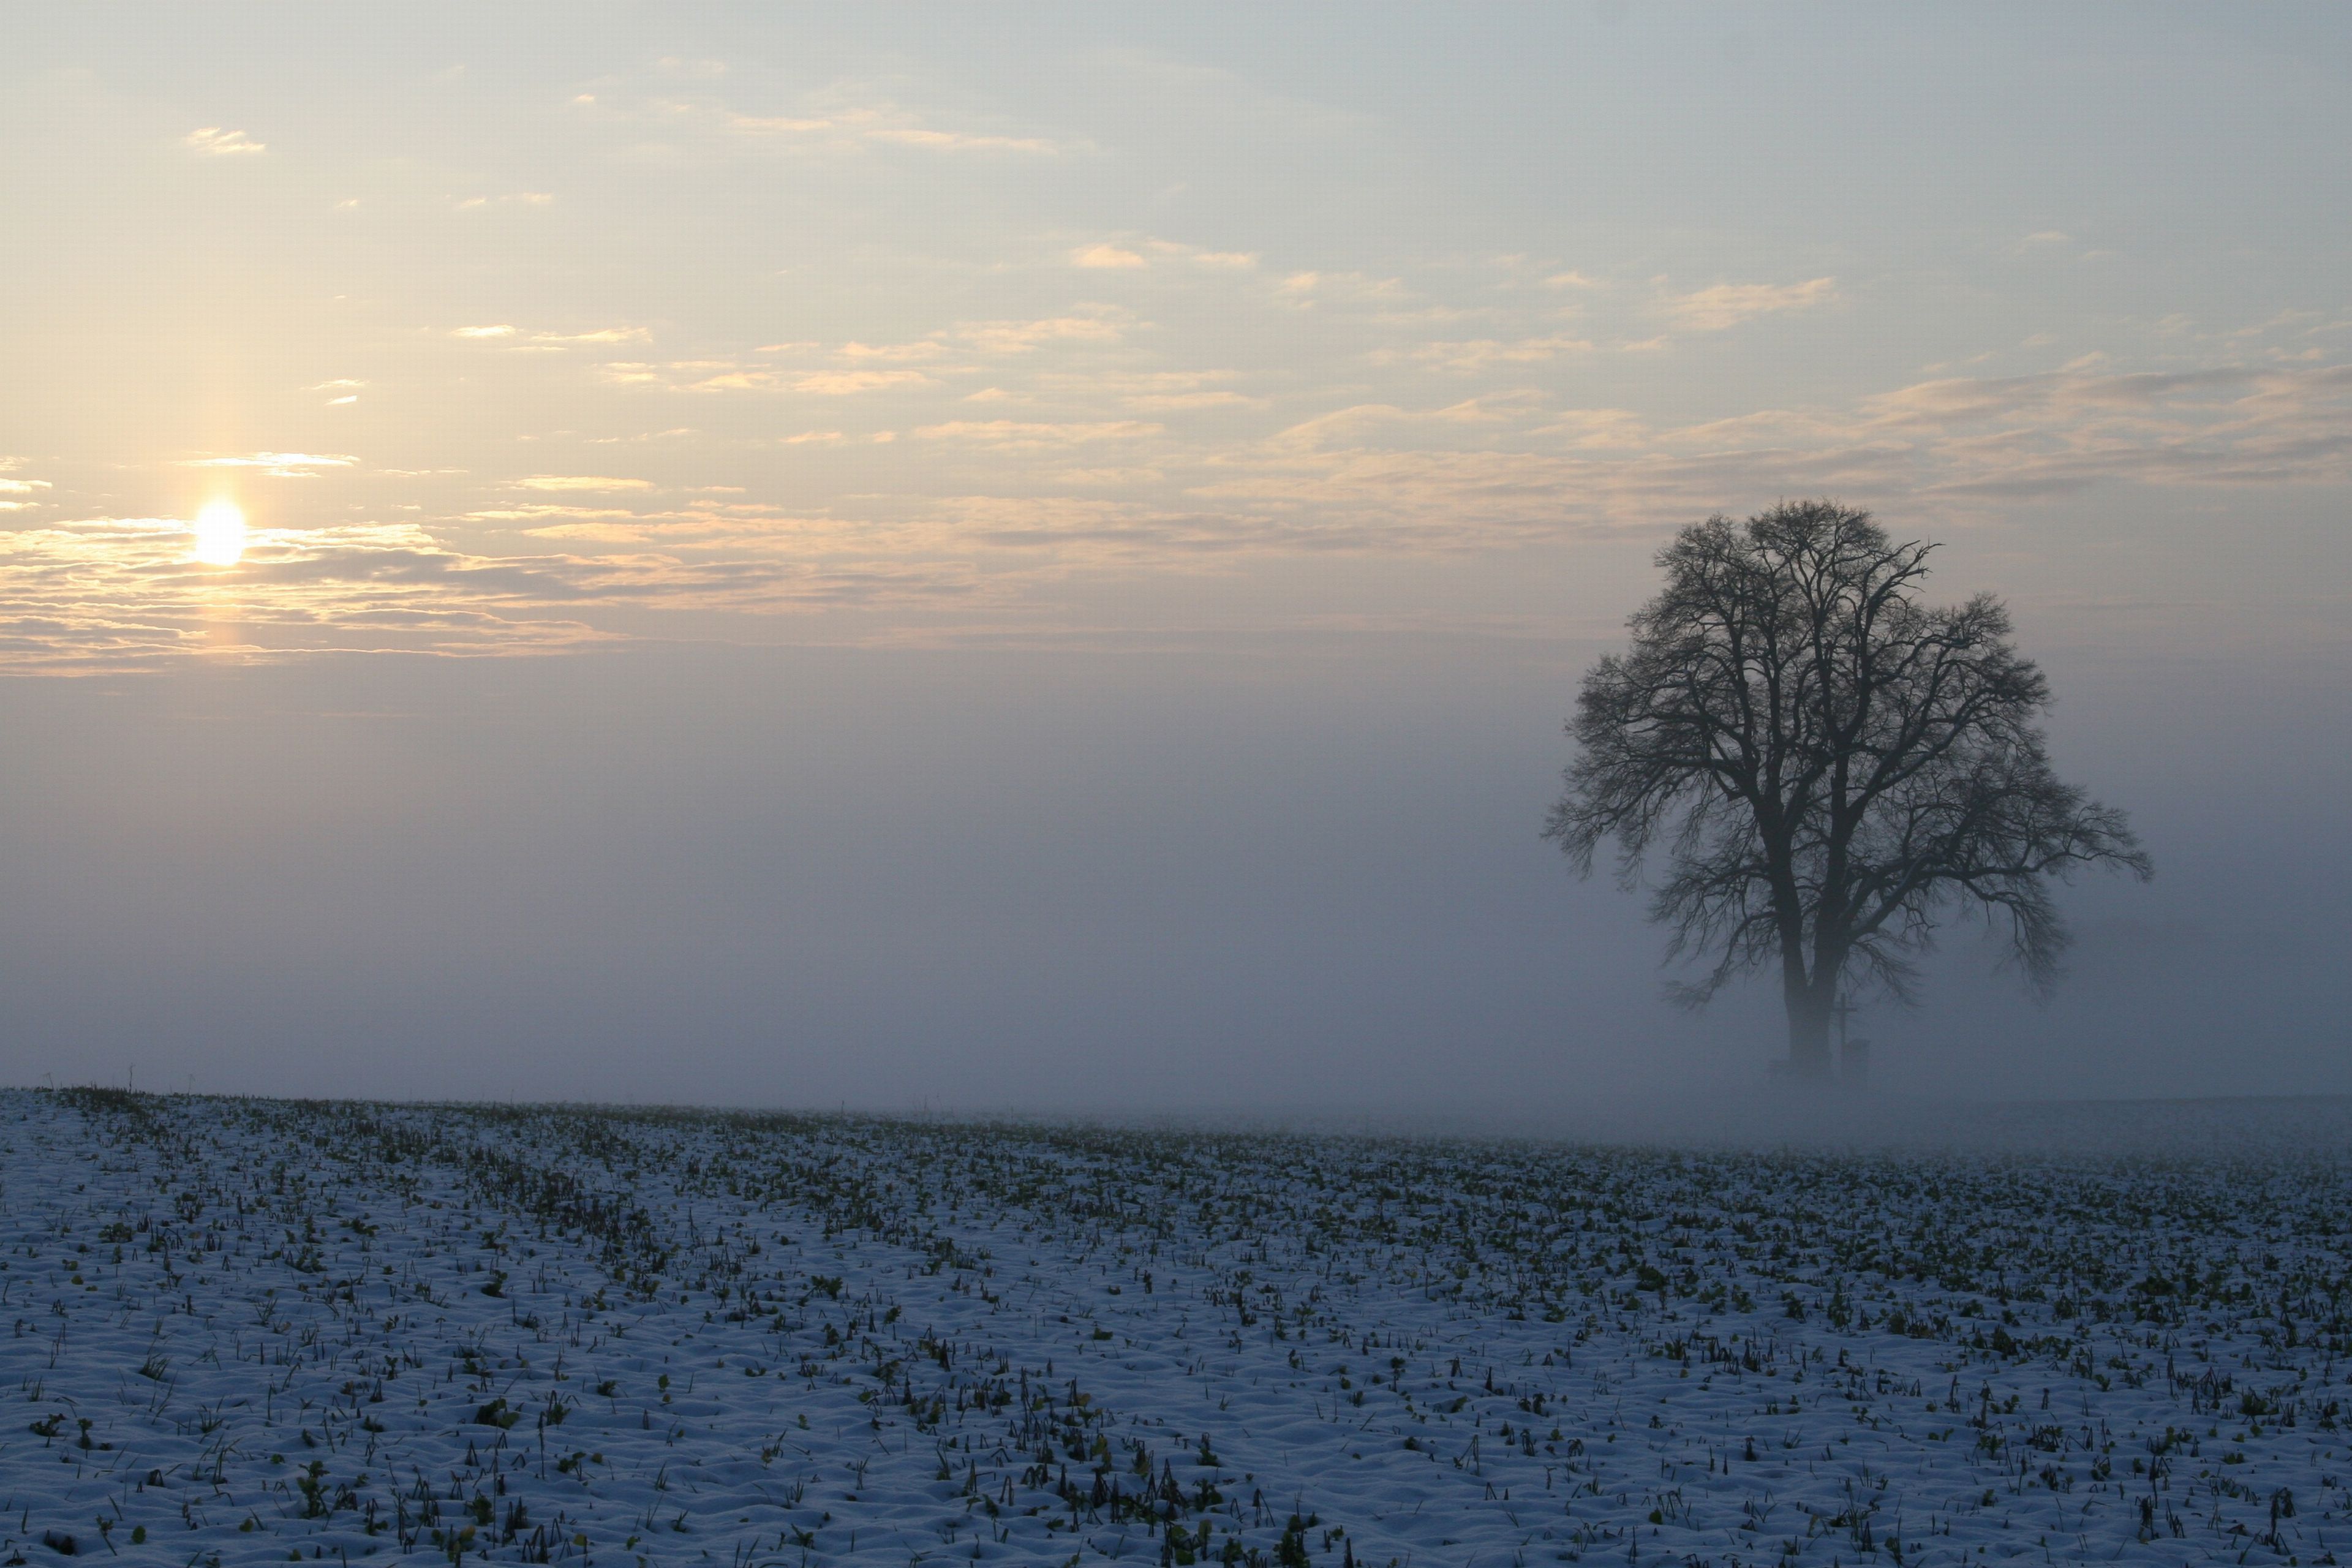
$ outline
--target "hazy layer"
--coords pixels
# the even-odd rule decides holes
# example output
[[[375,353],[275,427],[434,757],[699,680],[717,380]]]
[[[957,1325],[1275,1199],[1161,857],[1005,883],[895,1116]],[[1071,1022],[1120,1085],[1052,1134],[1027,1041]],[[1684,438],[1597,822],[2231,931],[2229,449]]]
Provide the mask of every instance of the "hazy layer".
[[[1328,1115],[1590,1125],[1594,1108],[1738,1100],[1780,1047],[1769,994],[1752,985],[1696,1018],[1659,1004],[1658,945],[1633,895],[1577,881],[1535,834],[1565,754],[1556,726],[1583,647],[1425,644],[1359,647],[1343,658],[1270,651],[1128,657],[672,651],[496,664],[356,660],[110,681],[0,683],[0,857],[10,1005],[6,1075],[258,1091],[957,1109]],[[2326,679],[2107,668],[2061,662],[2056,755],[2068,773],[2129,804],[2161,867],[2152,887],[2093,880],[2067,900],[2084,939],[2058,1001],[2037,1009],[1958,930],[1922,1013],[1865,1012],[1882,1089],[1897,1097],[1984,1099],[2345,1091],[2347,844],[2308,830],[2352,780],[2328,741],[2347,721]],[[2300,752],[2267,742],[2275,711],[2315,714]]]

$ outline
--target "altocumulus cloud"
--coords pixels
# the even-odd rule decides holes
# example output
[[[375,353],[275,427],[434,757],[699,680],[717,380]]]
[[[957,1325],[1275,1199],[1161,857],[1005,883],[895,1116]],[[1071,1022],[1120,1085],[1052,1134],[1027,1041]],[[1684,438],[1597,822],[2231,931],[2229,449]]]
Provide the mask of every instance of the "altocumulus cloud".
[[[252,138],[245,132],[215,126],[199,128],[187,133],[182,140],[182,144],[201,156],[229,156],[264,153],[267,145]]]
[[[851,108],[832,113],[772,116],[723,112],[723,122],[730,131],[747,138],[846,151],[879,146],[901,146],[944,153],[1005,153],[1051,155],[1062,151],[1055,142],[1042,137],[938,129],[898,107]]]
[[[188,526],[179,520],[97,518],[0,533],[0,668],[68,673],[136,668],[194,656],[244,662],[276,660],[318,651],[383,650],[473,656],[545,652],[614,639],[619,634],[593,624],[599,608],[663,606],[749,614],[946,605],[980,601],[986,590],[966,565],[952,562],[840,559],[837,541],[714,529],[703,548],[631,549],[626,554],[490,556],[457,550],[414,524],[374,524],[255,531],[239,564],[224,568],[194,562]]]
[[[248,455],[207,457],[184,460],[184,466],[200,468],[254,468],[279,478],[311,478],[325,470],[354,467],[359,459],[348,455],[311,454],[289,452],[260,452]]]
[[[531,490],[554,492],[643,490],[652,489],[650,481],[635,478],[542,474],[534,474],[515,481],[520,488]]]
[[[1665,310],[1675,324],[1695,331],[1723,331],[1759,316],[1806,309],[1834,299],[1835,279],[1822,277],[1794,284],[1722,284],[1665,300]]]
[[[987,421],[952,421],[917,428],[913,434],[922,439],[961,441],[1003,448],[1027,448],[1066,446],[1093,441],[1135,439],[1160,434],[1165,427],[1158,423],[1133,420],[1060,423],[994,420]]]

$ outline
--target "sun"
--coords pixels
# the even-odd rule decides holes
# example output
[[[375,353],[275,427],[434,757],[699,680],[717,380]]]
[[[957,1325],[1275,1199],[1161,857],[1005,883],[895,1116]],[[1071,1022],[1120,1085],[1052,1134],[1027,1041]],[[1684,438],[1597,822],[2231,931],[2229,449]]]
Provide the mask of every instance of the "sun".
[[[194,539],[194,560],[208,565],[226,566],[236,565],[246,547],[247,532],[244,513],[234,502],[223,500],[206,504],[198,513],[192,527]]]

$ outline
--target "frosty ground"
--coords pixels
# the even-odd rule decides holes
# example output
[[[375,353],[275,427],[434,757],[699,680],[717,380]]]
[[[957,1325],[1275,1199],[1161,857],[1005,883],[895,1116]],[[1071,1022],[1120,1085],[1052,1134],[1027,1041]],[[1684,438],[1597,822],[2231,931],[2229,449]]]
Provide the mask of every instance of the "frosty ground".
[[[181,1564],[436,1555],[535,1563],[908,1563],[924,1562],[1495,1565],[1559,1561],[1932,1564],[1998,1560],[2329,1563],[2352,1540],[2346,1321],[2352,1173],[2340,1146],[2166,1161],[2139,1156],[1710,1152],[546,1109],[295,1103],[67,1091],[0,1094],[0,1305],[14,1415],[0,1423],[0,1561],[94,1554]]]

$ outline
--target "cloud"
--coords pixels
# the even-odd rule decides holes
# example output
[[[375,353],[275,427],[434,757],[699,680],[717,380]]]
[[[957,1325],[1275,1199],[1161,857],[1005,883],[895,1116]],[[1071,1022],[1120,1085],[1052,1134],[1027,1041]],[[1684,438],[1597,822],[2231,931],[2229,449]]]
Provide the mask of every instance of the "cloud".
[[[1887,424],[1948,426],[1989,420],[2030,418],[2050,422],[2092,408],[2151,410],[2163,404],[2201,399],[2251,386],[2256,373],[2231,367],[2180,372],[2096,374],[2084,368],[2060,373],[1998,378],[1942,378],[1920,383],[1864,399],[1862,407],[1875,418]]]
[[[932,378],[921,372],[909,369],[814,373],[802,377],[793,383],[793,390],[830,395],[845,395],[893,387],[937,384]]]
[[[538,491],[551,492],[646,490],[654,487],[644,479],[537,474],[514,481],[519,488]]]
[[[656,387],[674,392],[722,393],[742,391],[779,391],[786,385],[783,377],[772,368],[757,365],[745,366],[728,360],[695,360],[661,363],[628,361],[607,361],[593,365],[593,374],[606,384],[628,388]]]
[[[1072,257],[1073,265],[1084,268],[1117,269],[1143,268],[1150,265],[1145,258],[1137,252],[1106,243],[1099,243],[1076,250]]]
[[[451,335],[459,339],[473,340],[490,340],[514,336],[518,329],[509,324],[483,325],[463,326],[452,330]]]
[[[1262,254],[1257,252],[1223,251],[1212,250],[1181,242],[1156,238],[1145,242],[1145,248],[1171,259],[1187,261],[1196,266],[1222,271],[1245,271],[1255,269],[1262,260]]]
[[[733,130],[751,134],[802,134],[835,129],[836,121],[826,118],[808,117],[768,117],[729,114],[727,122]]]
[[[637,521],[643,515],[631,509],[616,505],[590,506],[569,503],[540,503],[532,502],[503,507],[476,509],[462,514],[468,521],[546,523],[549,520],[583,521],[614,520]]]
[[[692,381],[687,389],[698,391],[762,391],[777,389],[782,384],[775,373],[762,369],[720,371]],[[681,366],[676,368],[706,368]]]
[[[1546,363],[1562,354],[1590,353],[1595,348],[1591,341],[1559,334],[1509,341],[1488,339],[1427,343],[1414,352],[1414,359],[1456,374],[1471,374],[1501,365]]]
[[[1264,438],[1265,450],[1299,452],[1360,445],[1375,427],[1485,426],[1519,418],[1522,405],[1534,400],[1529,394],[1506,394],[1494,398],[1473,398],[1434,408],[1409,409],[1388,404],[1353,405],[1302,421]]]
[[[1144,467],[1120,468],[1065,468],[1052,471],[1049,477],[1054,481],[1061,484],[1095,488],[1125,487],[1155,483],[1165,477],[1160,469]]]
[[[1110,345],[1124,342],[1128,330],[1123,317],[1108,308],[1080,307],[1084,312],[1036,319],[968,321],[944,331],[906,342],[876,344],[852,341],[830,352],[840,368],[801,367],[720,359],[657,362],[611,360],[595,365],[592,374],[608,385],[699,392],[795,392],[823,395],[849,395],[897,388],[918,388],[940,384],[934,374],[913,367],[956,354],[968,362],[938,369],[936,375],[951,376],[977,372],[971,356],[1023,356],[1056,345]],[[759,353],[804,355],[821,348],[817,343],[802,342],[766,345]]]
[[[1474,550],[1601,530],[1658,528],[1778,494],[1864,494],[1925,519],[1978,516],[1985,505],[2106,485],[2231,487],[2352,484],[2352,365],[2116,374],[2090,370],[2038,376],[1927,381],[1831,409],[1769,409],[1676,428],[1654,428],[1630,410],[1577,409],[1528,424],[1486,398],[1424,410],[1367,403],[1335,410],[1205,460],[1209,478],[1183,492],[1202,508],[1259,520],[1220,534],[1225,549]],[[1150,530],[1123,535],[1139,551]]]
[[[254,140],[244,132],[215,127],[204,127],[190,132],[182,139],[184,146],[202,156],[231,156],[264,153],[267,145]]]
[[[1062,151],[1055,142],[1046,138],[935,129],[895,107],[851,109],[825,115],[761,116],[728,112],[723,119],[727,127],[740,135],[814,143],[845,149],[877,146],[900,146],[943,153],[1008,153],[1051,155]]]
[[[919,427],[913,432],[919,438],[963,442],[1007,450],[1058,447],[1095,441],[1135,439],[1162,433],[1163,425],[1137,421],[1054,423],[994,420],[991,421],[956,421]]]
[[[1260,408],[1269,405],[1266,398],[1246,395],[1220,384],[1238,378],[1239,372],[1206,368],[1202,370],[1130,373],[1104,372],[1051,373],[1039,377],[1040,391],[1049,398],[1076,399],[1093,406],[1111,398],[1139,412],[1175,411],[1217,407]],[[965,401],[995,400],[1008,395],[1000,389],[991,388],[984,393],[970,395]]]
[[[1408,298],[1410,293],[1399,278],[1375,278],[1357,271],[1337,272],[1307,270],[1289,274],[1279,286],[1276,295],[1281,301],[1299,309],[1316,309],[1325,300],[1368,305],[1392,305]]]
[[[839,357],[855,361],[909,362],[932,359],[947,352],[946,345],[934,340],[924,340],[906,343],[872,345],[853,341],[843,345],[836,353]],[[782,345],[787,348],[809,348],[816,345]]]
[[[1694,331],[1722,331],[1760,316],[1808,308],[1834,299],[1834,278],[1823,277],[1795,284],[1720,284],[1685,295],[1668,297],[1664,309],[1676,324]]]
[[[1112,343],[1120,342],[1124,334],[1118,323],[1096,315],[1077,316],[1072,315],[1028,321],[1002,321],[965,323],[957,328],[957,338],[982,353],[1014,353],[1030,352],[1045,343],[1062,342]]]
[[[1654,445],[1654,437],[1648,424],[1631,410],[1602,408],[1583,408],[1558,412],[1529,432],[1531,437],[1550,437],[1570,449],[1633,451]]]
[[[396,650],[447,656],[543,653],[620,639],[625,634],[593,624],[609,610],[651,606],[753,615],[985,603],[990,590],[963,562],[855,555],[845,550],[856,532],[825,518],[734,517],[723,505],[706,512],[545,521],[541,537],[608,546],[600,552],[496,556],[459,550],[415,524],[368,524],[256,531],[239,564],[224,568],[193,562],[184,521],[97,518],[0,533],[0,666],[15,672],[133,670],[198,656],[242,662],[274,661],[318,652]]]
[[[2092,368],[2032,376],[1932,381],[1864,400],[1861,409],[1870,427],[1906,436],[1937,460],[1924,488],[1934,493],[2011,498],[2061,493],[2104,483],[2211,486],[2352,483],[2352,364],[2284,368],[2210,367],[2197,371],[2103,374]]]
[[[1122,398],[1126,406],[1143,412],[1191,410],[1215,407],[1239,407],[1260,408],[1267,405],[1267,400],[1224,389],[1210,389],[1188,392],[1136,394]]]
[[[639,342],[650,341],[649,330],[641,326],[600,329],[574,333],[534,333],[531,342],[543,343],[593,345],[626,342]],[[513,331],[508,327],[503,333],[495,329],[463,331],[463,335],[474,336],[504,335]]]
[[[264,452],[248,455],[185,459],[183,466],[200,468],[247,468],[259,469],[276,478],[313,478],[321,470],[355,466],[357,459],[351,456],[294,453]]]
[[[745,364],[727,360],[696,360],[664,363],[610,361],[595,366],[594,374],[608,384],[629,387],[659,387],[673,391],[709,393],[789,391],[824,395],[849,395],[897,387],[936,385],[932,376],[913,368],[810,369],[797,372],[758,363]],[[867,359],[882,361],[929,356],[868,350],[853,343],[852,363]]]
[[[489,596],[513,597],[520,580],[494,572],[467,583],[467,559],[446,552],[415,527],[367,524],[311,531],[257,530],[241,565],[222,570],[192,562],[186,524],[177,520],[98,518],[0,536],[0,564],[9,581],[0,592],[0,664],[21,671],[136,668],[201,653],[214,658],[268,658],[311,649],[404,647],[436,652],[516,650],[567,645],[599,636],[576,621],[559,626],[483,613],[478,601]]]
[[[866,133],[871,140],[944,151],[1006,151],[1050,154],[1057,151],[1055,144],[1046,139],[946,132],[910,127],[877,129]]]
[[[446,513],[464,532],[409,538],[275,534],[231,575],[190,576],[184,536],[142,543],[89,528],[0,558],[0,634],[73,611],[64,583],[79,573],[105,583],[102,638],[154,652],[152,627],[195,626],[198,599],[262,594],[256,635],[278,647],[363,646],[538,649],[610,635],[632,623],[614,607],[655,605],[720,615],[826,605],[1004,604],[1080,565],[1133,572],[1235,555],[1485,552],[1614,531],[1645,532],[1788,494],[1846,494],[1927,529],[1991,515],[2022,499],[2095,488],[2352,484],[2352,366],[2266,362],[2275,342],[2195,339],[2236,363],[2127,365],[2084,356],[2044,374],[2005,376],[1937,371],[1821,404],[1733,404],[1717,417],[1675,424],[1657,405],[1561,407],[1568,382],[1539,370],[1598,350],[1557,326],[1562,301],[1522,289],[1479,337],[1381,331],[1376,363],[1360,346],[1402,286],[1359,274],[1317,273],[1307,297],[1372,304],[1339,339],[1345,380],[1318,382],[1279,356],[1253,370],[1143,368],[1204,345],[1101,303],[1034,318],[914,323],[898,342],[796,341],[732,358],[627,363],[584,352],[572,378],[653,393],[702,391],[819,397],[910,389],[931,403],[711,405],[711,452],[814,447],[785,470],[869,517],[811,518],[597,471],[637,461],[583,446],[644,438],[556,433],[509,465],[590,469],[470,480]],[[1826,279],[1647,297],[1693,331],[1835,298]],[[553,333],[504,324],[469,329],[499,355],[532,343],[642,342],[642,327]],[[185,458],[190,464],[309,475],[357,466],[348,456],[263,452]],[[6,478],[0,491],[13,524],[58,516],[54,493]],[[1132,241],[1164,278],[1182,268],[1160,241]],[[978,573],[959,562],[981,549],[1028,554]],[[481,553],[521,530],[540,554]],[[2303,320],[2276,326],[2294,348],[2347,340],[2308,338]],[[1004,495],[941,499],[940,489],[984,483]],[[862,428],[877,405],[899,430]],[[1244,290],[1265,310],[1273,279]],[[336,380],[311,388],[332,396],[359,384]],[[615,430],[675,423],[676,410]]]

